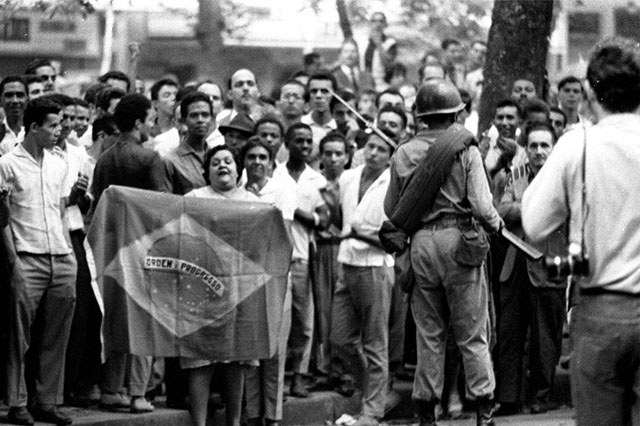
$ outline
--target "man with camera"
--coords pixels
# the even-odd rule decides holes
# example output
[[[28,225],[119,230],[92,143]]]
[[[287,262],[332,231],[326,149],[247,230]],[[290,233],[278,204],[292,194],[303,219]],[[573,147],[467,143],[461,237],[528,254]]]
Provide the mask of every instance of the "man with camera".
[[[525,192],[522,207],[523,227],[529,239],[535,242],[543,241],[565,222],[569,221],[569,257],[554,259],[553,265],[560,271],[583,277],[578,283],[580,296],[572,315],[571,328],[574,352],[571,367],[573,402],[576,408],[578,425],[637,425],[640,421],[640,401],[637,396],[640,385],[640,246],[640,234],[637,230],[640,219],[640,198],[634,195],[640,175],[640,45],[629,40],[617,38],[605,41],[596,47],[591,57],[587,71],[587,97],[591,100],[597,120],[593,127],[577,129],[564,135],[543,167]]]
[[[527,331],[530,330],[529,351],[530,388],[533,399],[530,409],[534,415],[548,411],[549,398],[556,366],[560,356],[564,315],[566,279],[552,280],[547,275],[543,261],[528,260],[524,253],[509,244],[499,278],[501,283],[499,297],[500,316],[497,326],[497,359],[496,372],[497,384],[496,399],[500,404],[499,412],[503,414],[516,414],[521,408],[521,397],[524,384],[523,369]],[[523,237],[521,218],[521,201],[526,188],[545,163],[554,146],[556,138],[553,128],[547,122],[534,122],[527,125],[523,131],[523,138],[527,160],[527,164],[511,168],[504,193],[497,208],[507,228],[519,237]],[[540,248],[549,253],[559,254],[566,251],[565,227],[562,226],[548,238]]]
[[[385,212],[395,226],[411,236],[410,255],[415,281],[411,294],[411,306],[417,329],[416,338],[418,358],[412,397],[416,403],[421,426],[435,426],[435,406],[441,400],[444,383],[445,340],[449,324],[462,355],[467,385],[467,397],[477,403],[477,426],[492,426],[492,398],[495,382],[488,341],[488,291],[481,265],[488,250],[488,242],[483,230],[476,226],[474,217],[488,230],[497,232],[503,223],[493,206],[489,186],[475,138],[462,126],[455,124],[456,114],[465,107],[458,90],[453,84],[443,79],[432,79],[422,84],[416,96],[415,113],[418,132],[414,138],[399,147],[391,161],[389,186],[384,203]]]

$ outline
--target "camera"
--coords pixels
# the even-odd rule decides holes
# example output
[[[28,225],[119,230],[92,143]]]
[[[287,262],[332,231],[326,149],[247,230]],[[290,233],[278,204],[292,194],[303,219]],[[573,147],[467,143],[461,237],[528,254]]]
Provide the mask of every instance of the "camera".
[[[544,259],[548,277],[549,281],[562,281],[571,275],[584,277],[589,275],[589,260],[587,255],[583,251],[580,245],[573,243],[569,245],[569,253],[565,256],[548,256]]]

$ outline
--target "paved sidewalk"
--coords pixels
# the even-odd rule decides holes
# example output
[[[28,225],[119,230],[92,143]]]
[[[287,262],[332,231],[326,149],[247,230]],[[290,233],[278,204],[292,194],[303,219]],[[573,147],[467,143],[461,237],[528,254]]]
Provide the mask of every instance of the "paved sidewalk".
[[[283,408],[283,425],[325,426],[330,425],[343,414],[357,415],[359,411],[360,394],[356,392],[351,398],[346,398],[335,392],[312,392],[309,398],[297,398],[288,396]],[[108,426],[192,426],[189,412],[163,408],[162,400],[156,403],[156,409],[153,413],[141,414],[131,414],[124,410],[117,412],[107,412],[95,407],[87,409],[83,408],[63,407],[62,410],[73,417],[75,425]],[[496,425],[525,426],[575,426],[574,413],[567,405],[569,398],[568,376],[565,370],[557,370],[553,399],[561,405],[561,409],[538,415],[524,415],[501,417],[496,418]],[[397,381],[394,386],[397,403],[389,413],[383,424],[398,426],[403,425],[416,425],[411,394],[412,383],[408,381]],[[473,419],[452,421],[438,421],[439,426],[472,426],[476,424]],[[210,426],[224,425],[223,411],[218,410],[209,422]],[[7,406],[0,406],[0,426],[6,425]],[[46,423],[37,423],[38,426]]]
[[[576,426],[573,410],[567,409],[549,411],[548,413],[536,415],[524,415],[500,417],[495,418],[496,426],[572,426]],[[466,420],[437,421],[439,426],[475,426],[475,419],[468,419]],[[394,426],[416,426],[415,420],[413,422],[406,422],[399,420],[386,423]]]

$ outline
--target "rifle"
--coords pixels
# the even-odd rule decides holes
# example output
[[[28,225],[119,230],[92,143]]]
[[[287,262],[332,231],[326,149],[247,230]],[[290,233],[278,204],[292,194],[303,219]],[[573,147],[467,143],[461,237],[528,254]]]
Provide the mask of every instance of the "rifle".
[[[364,123],[368,129],[369,129],[384,141],[391,146],[395,150],[398,144],[386,135],[378,128],[371,121],[367,120],[353,108],[342,98],[338,94],[333,91],[329,89],[329,93],[333,96],[353,113],[355,117]]]
[[[538,250],[511,232],[504,228],[501,231],[501,235],[511,244],[515,246],[518,250],[522,251],[526,256],[533,260],[537,260],[542,259],[543,253]]]

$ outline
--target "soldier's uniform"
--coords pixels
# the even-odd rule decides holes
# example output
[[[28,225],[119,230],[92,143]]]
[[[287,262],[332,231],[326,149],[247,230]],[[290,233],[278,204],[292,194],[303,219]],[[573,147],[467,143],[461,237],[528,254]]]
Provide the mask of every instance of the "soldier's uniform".
[[[462,354],[467,383],[467,396],[478,401],[483,408],[478,424],[491,425],[490,402],[495,386],[495,381],[488,343],[488,292],[482,267],[462,266],[455,261],[455,253],[461,237],[460,227],[470,223],[472,217],[478,219],[489,231],[499,231],[501,220],[493,205],[489,186],[480,154],[476,146],[469,146],[456,157],[431,207],[425,210],[420,220],[421,228],[411,236],[411,261],[416,280],[411,299],[411,306],[416,325],[418,360],[412,398],[417,402],[421,425],[434,425],[433,407],[441,399],[444,377],[445,337],[450,322],[453,334]],[[428,154],[430,148],[446,129],[430,130],[422,129],[413,139],[399,147],[391,162],[391,179],[385,203],[385,211],[390,216],[398,200],[401,189],[417,167]],[[455,114],[462,103],[456,88],[445,80],[431,80],[421,86],[416,99],[417,117],[433,114]]]

